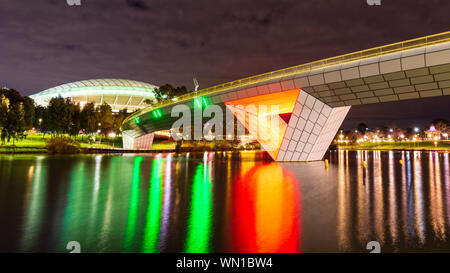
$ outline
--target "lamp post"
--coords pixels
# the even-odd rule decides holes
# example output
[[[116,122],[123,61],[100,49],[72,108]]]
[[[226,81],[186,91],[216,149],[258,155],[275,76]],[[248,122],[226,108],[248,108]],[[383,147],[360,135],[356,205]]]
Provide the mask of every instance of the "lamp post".
[[[99,128],[97,131],[97,132],[99,136],[99,144],[101,144],[101,133],[100,135],[101,131],[101,128],[100,130],[101,125],[100,121],[98,124],[98,128]]]

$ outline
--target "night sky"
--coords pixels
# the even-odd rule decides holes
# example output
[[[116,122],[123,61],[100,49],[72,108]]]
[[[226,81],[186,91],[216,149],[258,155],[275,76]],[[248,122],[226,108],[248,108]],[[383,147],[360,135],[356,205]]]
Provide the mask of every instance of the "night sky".
[[[192,90],[192,77],[198,77],[201,88],[257,74],[372,47],[450,30],[450,0],[430,0],[414,1],[382,0],[382,6],[368,6],[365,0],[273,0],[197,0],[193,1],[153,0],[81,0],[82,6],[71,7],[63,0],[0,0],[0,85],[16,89],[26,96],[60,84],[80,80],[96,78],[122,78],[143,81],[158,85],[169,83],[176,85],[185,85]],[[424,126],[432,119],[438,117],[450,119],[450,96],[435,98],[353,107],[344,123],[344,127],[354,126],[362,120],[371,127],[383,124],[390,126]]]

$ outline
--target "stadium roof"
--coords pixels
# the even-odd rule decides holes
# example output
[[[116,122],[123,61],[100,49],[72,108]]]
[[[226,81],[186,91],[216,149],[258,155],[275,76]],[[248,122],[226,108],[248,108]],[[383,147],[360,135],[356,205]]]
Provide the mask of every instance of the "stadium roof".
[[[159,88],[157,86],[143,82],[123,79],[91,79],[64,84],[45,90],[30,96],[37,104],[46,105],[52,97],[71,97],[73,101],[82,103],[89,102],[94,102],[97,104],[101,104],[105,102],[111,105],[115,110],[126,108],[130,110],[135,110],[135,108],[141,108],[145,106],[144,101],[146,99],[154,99],[154,89]]]

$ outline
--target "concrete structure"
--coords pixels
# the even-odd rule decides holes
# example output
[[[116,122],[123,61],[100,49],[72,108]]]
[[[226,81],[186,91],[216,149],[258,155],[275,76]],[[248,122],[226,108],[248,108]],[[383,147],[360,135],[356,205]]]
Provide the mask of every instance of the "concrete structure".
[[[285,105],[288,110],[278,113],[291,115],[283,122],[279,122],[282,129],[282,138],[272,143],[262,143],[262,145],[276,161],[308,161],[321,159],[332,141],[351,106],[356,105],[367,104],[450,95],[450,32],[447,32],[348,54],[263,74],[215,86],[181,97],[176,101],[167,101],[150,108],[145,108],[125,121],[122,129],[131,137],[139,137],[160,130],[170,128],[175,119],[170,116],[172,107],[182,103],[193,109],[195,100],[206,98],[212,103],[236,112],[235,104],[247,104],[252,101],[257,104],[278,103]],[[161,118],[155,118],[153,114],[156,110]]]
[[[51,98],[56,97],[70,97],[74,103],[78,103],[82,106],[88,102],[93,102],[97,105],[102,104],[105,102],[109,104],[115,112],[125,108],[130,111],[132,111],[143,108],[147,105],[144,102],[145,99],[154,99],[154,89],[158,88],[157,86],[142,82],[122,79],[92,79],[65,84],[45,90],[31,96],[38,105],[47,105]]]

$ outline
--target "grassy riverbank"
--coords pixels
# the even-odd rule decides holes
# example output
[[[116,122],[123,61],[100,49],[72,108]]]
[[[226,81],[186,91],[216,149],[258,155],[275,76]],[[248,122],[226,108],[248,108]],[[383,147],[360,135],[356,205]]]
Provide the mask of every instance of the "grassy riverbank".
[[[419,142],[388,142],[372,143],[368,142],[360,145],[339,145],[336,147],[340,149],[353,150],[450,150],[450,141],[439,141],[436,146],[433,141],[423,141]]]
[[[36,134],[29,135],[21,141],[16,141],[13,147],[12,141],[4,145],[0,145],[0,153],[10,153],[14,152],[25,153],[38,153],[47,152],[46,144],[47,140],[52,136],[50,135]],[[95,142],[89,143],[87,136],[80,136],[82,135],[76,137],[76,140],[80,143],[81,147],[88,148],[86,147],[105,148],[122,148],[122,141],[121,137],[111,138],[103,137]]]

